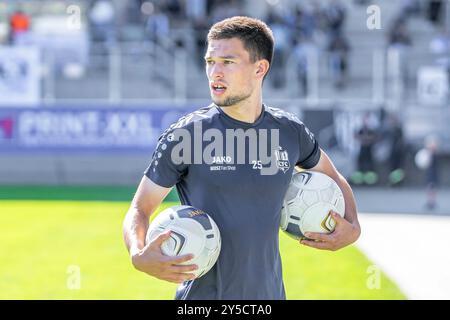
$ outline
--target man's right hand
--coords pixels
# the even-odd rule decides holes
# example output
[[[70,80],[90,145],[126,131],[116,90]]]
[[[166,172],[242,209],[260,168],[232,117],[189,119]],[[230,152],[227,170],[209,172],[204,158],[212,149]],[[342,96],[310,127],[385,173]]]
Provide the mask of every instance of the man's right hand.
[[[170,238],[170,230],[161,234],[142,249],[131,255],[132,263],[137,270],[144,272],[159,279],[175,283],[182,283],[182,282],[195,279],[196,276],[190,272],[198,269],[197,265],[179,265],[193,259],[193,254],[188,254],[181,256],[170,257],[163,254],[161,250],[161,246],[164,241]]]

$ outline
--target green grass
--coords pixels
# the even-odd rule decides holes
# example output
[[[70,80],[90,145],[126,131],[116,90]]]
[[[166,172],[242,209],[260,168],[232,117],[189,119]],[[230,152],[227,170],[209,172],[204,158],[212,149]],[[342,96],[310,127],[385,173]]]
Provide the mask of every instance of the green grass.
[[[122,238],[122,220],[130,202],[32,201],[5,201],[0,201],[0,299],[173,299],[176,285],[158,280],[137,271],[131,265]],[[368,276],[367,269],[372,263],[354,247],[349,247],[337,252],[324,252],[301,246],[295,241],[280,233],[280,240],[285,284],[288,299],[404,299],[405,297],[393,283],[383,275],[380,290],[369,290],[366,286]],[[70,266],[76,266],[80,271],[80,289],[70,290],[67,285],[72,283],[75,276]],[[162,208],[176,203],[166,202]]]
[[[138,186],[65,186],[15,185],[17,186],[0,185],[0,199],[5,200],[71,200],[94,201],[131,201]],[[175,188],[167,195],[166,200],[168,201],[179,201]]]

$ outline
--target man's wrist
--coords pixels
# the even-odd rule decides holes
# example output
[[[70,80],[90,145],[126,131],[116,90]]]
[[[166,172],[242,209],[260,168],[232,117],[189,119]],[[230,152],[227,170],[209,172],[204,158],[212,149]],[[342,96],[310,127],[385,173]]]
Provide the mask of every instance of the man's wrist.
[[[139,248],[139,247],[135,245],[136,246],[131,246],[130,249],[129,254],[131,259],[133,259],[135,257],[140,255],[142,251],[143,250]]]
[[[142,251],[142,250],[136,247],[135,249],[131,250],[130,251],[130,259],[132,264],[134,268],[140,271],[140,259]]]

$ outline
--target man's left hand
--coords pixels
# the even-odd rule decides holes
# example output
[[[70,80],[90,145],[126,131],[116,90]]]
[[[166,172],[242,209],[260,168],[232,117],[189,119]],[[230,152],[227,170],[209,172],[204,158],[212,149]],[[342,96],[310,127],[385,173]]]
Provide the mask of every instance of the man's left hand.
[[[310,239],[299,240],[301,244],[314,248],[324,250],[336,251],[353,243],[358,239],[360,234],[360,230],[359,226],[351,224],[350,222],[346,220],[337,213],[332,211],[331,214],[336,223],[335,230],[331,233],[327,234],[321,233],[305,233],[305,236]]]

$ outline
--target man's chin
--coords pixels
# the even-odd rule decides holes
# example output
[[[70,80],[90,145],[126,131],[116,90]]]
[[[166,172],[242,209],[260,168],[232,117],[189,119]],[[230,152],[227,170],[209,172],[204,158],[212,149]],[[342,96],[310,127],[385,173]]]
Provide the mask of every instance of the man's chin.
[[[246,99],[246,98],[237,97],[219,98],[219,99],[216,97],[212,97],[213,102],[218,106],[221,107],[229,107],[233,106]]]
[[[246,95],[234,96],[223,97],[219,97],[212,95],[211,97],[213,101],[217,106],[222,107],[229,107],[234,106],[247,99],[250,97],[250,94]]]
[[[218,98],[214,96],[211,96],[212,100],[214,103],[215,104],[220,107],[228,107],[229,105],[227,103],[226,99],[222,98]]]

